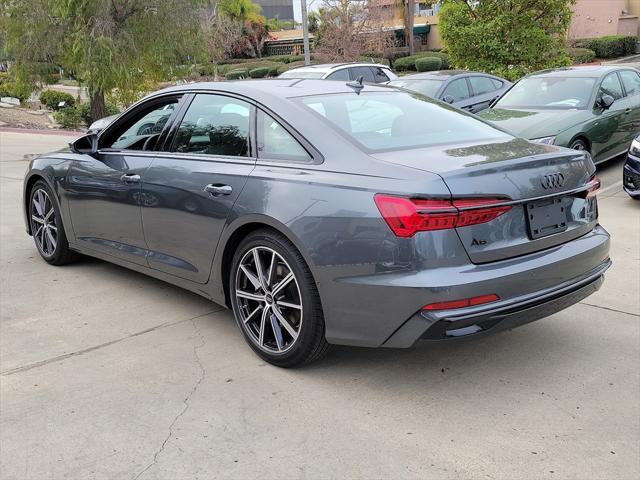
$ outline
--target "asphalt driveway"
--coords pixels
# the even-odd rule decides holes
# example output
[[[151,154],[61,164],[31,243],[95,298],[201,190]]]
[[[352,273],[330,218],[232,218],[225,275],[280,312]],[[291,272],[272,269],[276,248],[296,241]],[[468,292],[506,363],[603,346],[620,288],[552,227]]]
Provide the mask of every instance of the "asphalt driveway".
[[[32,241],[24,232],[20,207],[24,155],[62,147],[68,139],[62,136],[0,132],[0,471],[3,479],[118,478],[126,479],[233,478],[513,478],[640,479],[640,205],[620,191],[620,160],[600,170],[606,187],[600,198],[601,223],[612,233],[612,267],[601,291],[561,313],[518,329],[475,342],[409,350],[377,350],[336,347],[323,362],[299,370],[283,370],[264,364],[245,344],[229,312],[193,294],[117,266],[90,259],[65,267],[50,267],[39,258]]]

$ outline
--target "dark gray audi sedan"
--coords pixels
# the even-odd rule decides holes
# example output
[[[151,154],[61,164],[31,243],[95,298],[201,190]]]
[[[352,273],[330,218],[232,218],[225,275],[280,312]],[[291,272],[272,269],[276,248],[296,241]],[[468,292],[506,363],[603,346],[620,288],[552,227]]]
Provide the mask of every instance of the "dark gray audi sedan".
[[[285,368],[320,358],[332,344],[378,347],[409,347],[417,343],[479,337],[548,316],[585,298],[599,288],[609,263],[609,235],[598,223],[595,168],[588,153],[520,140],[466,113],[426,97],[385,87],[312,80],[266,80],[188,85],[160,91],[135,104],[99,133],[81,137],[67,150],[40,156],[31,162],[23,185],[26,227],[44,261],[62,266],[80,254],[98,257],[180,286],[233,309],[239,328],[253,350],[268,362]]]

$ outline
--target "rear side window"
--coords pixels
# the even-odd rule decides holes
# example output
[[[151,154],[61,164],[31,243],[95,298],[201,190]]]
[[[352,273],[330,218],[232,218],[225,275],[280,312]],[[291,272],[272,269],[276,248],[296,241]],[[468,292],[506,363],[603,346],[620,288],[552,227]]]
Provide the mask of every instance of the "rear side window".
[[[251,114],[251,106],[246,102],[222,95],[198,94],[193,100],[179,126],[174,144],[173,150],[178,152],[239,157],[249,157],[249,130]]]
[[[443,98],[446,96],[451,96],[454,102],[462,100],[469,98],[469,92],[467,84],[466,79],[463,78],[452,81],[445,89],[443,93]]]
[[[600,89],[599,96],[606,95],[610,95],[616,100],[617,100],[623,97],[623,91],[617,74],[615,72],[607,75],[602,82]]]
[[[336,71],[332,73],[325,79],[329,80],[336,80],[349,81],[349,73],[348,69],[344,68]]]
[[[293,161],[309,161],[312,159],[302,145],[277,121],[274,118],[260,110],[258,113],[258,154],[260,158],[271,159],[279,159]]]
[[[364,76],[364,82],[375,83],[375,79],[371,68],[364,66],[359,67],[352,67],[348,69],[351,71],[351,78],[356,81],[360,76]]]
[[[384,70],[380,67],[371,67],[372,70],[374,74],[375,82],[377,83],[381,83],[389,81],[390,79],[386,74]]]
[[[451,107],[445,107],[423,96],[407,92],[394,91],[365,93],[358,94],[343,94],[319,95],[303,97],[298,100],[330,125],[362,146],[365,151],[380,151],[409,149],[439,144],[458,144],[466,142],[502,139],[509,141],[512,137],[470,115],[464,114]]]
[[[496,90],[496,87],[492,79],[487,77],[477,76],[470,76],[469,79],[471,86],[474,95],[479,95],[491,92]]]
[[[503,82],[499,80],[495,79],[490,79],[494,86],[496,90],[499,89],[503,87]]]
[[[635,95],[640,93],[640,74],[632,71],[624,70],[619,72],[623,82],[625,90],[628,96]]]

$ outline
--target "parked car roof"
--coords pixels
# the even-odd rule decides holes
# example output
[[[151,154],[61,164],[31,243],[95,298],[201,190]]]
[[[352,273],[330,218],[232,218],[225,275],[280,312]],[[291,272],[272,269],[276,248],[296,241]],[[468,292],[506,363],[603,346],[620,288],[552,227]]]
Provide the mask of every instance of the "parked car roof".
[[[377,64],[365,62],[348,62],[346,63],[332,63],[303,66],[298,67],[288,70],[289,72],[293,70],[300,71],[320,71],[327,72],[338,69],[342,68],[358,66],[381,67],[389,69],[389,66],[382,64]]]
[[[614,65],[590,65],[586,66],[576,66],[553,69],[542,70],[528,75],[529,77],[540,76],[572,77],[578,76],[583,77],[589,77],[598,78],[613,71],[628,69],[634,69],[631,67],[620,66]]]

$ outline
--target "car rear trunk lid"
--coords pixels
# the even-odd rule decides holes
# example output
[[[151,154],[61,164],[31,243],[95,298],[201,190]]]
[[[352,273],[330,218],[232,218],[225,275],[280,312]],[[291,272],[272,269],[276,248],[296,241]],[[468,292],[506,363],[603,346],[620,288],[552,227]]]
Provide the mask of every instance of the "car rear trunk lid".
[[[379,159],[416,168],[438,174],[450,189],[452,201],[464,210],[465,200],[486,198],[488,203],[505,202],[512,208],[488,222],[465,226],[458,226],[456,230],[472,262],[477,263],[491,262],[531,253],[565,243],[590,231],[597,223],[597,207],[595,198],[587,196],[585,187],[593,176],[595,168],[588,154],[551,146],[534,144],[523,139],[513,139],[505,142],[464,145],[448,148],[432,147],[407,151],[378,153],[373,156]],[[426,198],[430,192],[424,192]]]

